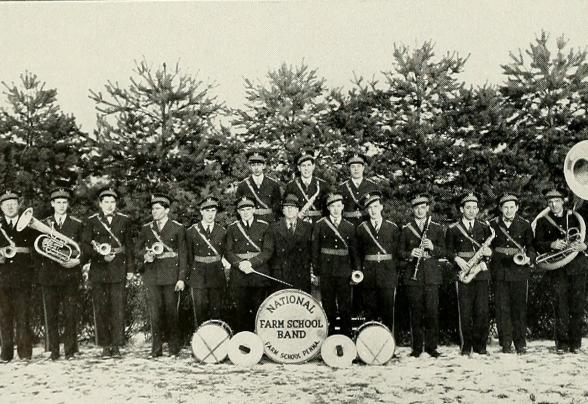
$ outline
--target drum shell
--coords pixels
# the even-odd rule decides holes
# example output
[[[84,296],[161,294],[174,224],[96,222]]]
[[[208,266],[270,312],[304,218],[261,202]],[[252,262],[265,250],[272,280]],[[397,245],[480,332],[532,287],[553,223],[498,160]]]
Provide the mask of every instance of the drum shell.
[[[194,356],[199,361],[206,363],[220,363],[227,357],[228,351],[228,343],[233,334],[231,329],[228,324],[220,320],[208,320],[199,326],[192,338],[191,343]]]
[[[382,365],[388,362],[393,357],[395,349],[395,341],[392,333],[384,324],[374,321],[370,321],[363,324],[358,328],[356,340],[357,354],[360,359],[365,363],[369,365]]]

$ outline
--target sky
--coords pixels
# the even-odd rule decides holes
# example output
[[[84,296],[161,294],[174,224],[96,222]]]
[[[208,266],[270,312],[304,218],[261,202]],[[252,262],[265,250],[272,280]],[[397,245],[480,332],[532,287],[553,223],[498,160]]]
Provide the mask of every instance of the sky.
[[[263,81],[268,71],[276,69],[283,63],[297,65],[303,60],[327,79],[327,86],[350,88],[353,75],[382,78],[381,72],[391,69],[394,43],[416,47],[428,40],[434,41],[438,55],[449,51],[471,56],[461,77],[469,85],[498,84],[503,80],[500,65],[509,62],[509,51],[526,48],[542,28],[550,33],[552,40],[563,33],[570,41],[569,46],[585,48],[588,44],[588,2],[576,0],[564,1],[457,1],[388,1],[178,2],[170,1],[148,2],[18,2],[0,3],[0,80],[8,83],[17,82],[20,74],[26,70],[34,73],[51,88],[58,89],[58,101],[64,113],[73,114],[84,131],[91,132],[95,127],[96,116],[95,105],[88,97],[89,89],[102,90],[109,79],[127,86],[136,61],[144,58],[156,67],[165,61],[169,67],[179,61],[182,71],[217,85],[212,93],[232,107],[242,107],[245,103],[244,78]],[[6,98],[2,95],[0,105],[6,107]]]

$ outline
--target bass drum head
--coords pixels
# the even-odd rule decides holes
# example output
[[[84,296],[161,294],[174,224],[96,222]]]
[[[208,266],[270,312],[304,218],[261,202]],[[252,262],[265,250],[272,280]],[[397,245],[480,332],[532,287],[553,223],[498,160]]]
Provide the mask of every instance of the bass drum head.
[[[217,363],[221,362],[226,358],[228,349],[229,341],[232,335],[232,330],[226,323],[220,320],[210,320],[205,322],[197,329],[192,338],[191,343],[193,353],[196,359],[204,363]]]
[[[327,317],[319,302],[309,294],[297,289],[285,289],[274,293],[264,300],[258,310],[256,318],[256,333],[262,340],[266,356],[276,362],[281,363],[303,363],[314,357],[320,352],[320,348],[328,333],[328,324]]]
[[[393,336],[389,329],[382,323],[373,321],[365,323],[358,328],[358,332],[356,342],[357,353],[360,359],[365,363],[369,365],[381,365],[385,364],[392,359],[395,349],[395,341]]]
[[[257,335],[248,331],[238,332],[235,336],[234,335],[231,339],[228,346],[228,357],[232,363],[239,366],[248,367],[255,365],[260,361],[263,355],[264,351],[263,343]]]
[[[347,336],[340,334],[334,334],[327,338],[322,345],[321,350],[321,356],[324,362],[328,365],[335,368],[346,368],[351,366],[353,361],[357,356],[357,351],[355,343]]]

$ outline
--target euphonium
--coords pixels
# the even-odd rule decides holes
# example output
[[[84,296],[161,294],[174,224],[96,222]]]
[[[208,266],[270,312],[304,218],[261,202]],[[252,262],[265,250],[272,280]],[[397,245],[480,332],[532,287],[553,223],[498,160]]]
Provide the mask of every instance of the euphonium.
[[[458,277],[461,282],[466,284],[471,282],[479,272],[485,271],[488,269],[486,263],[482,262],[483,256],[483,249],[489,246],[493,239],[495,238],[496,234],[493,228],[488,224],[491,234],[474,254],[468,261],[466,270],[462,270],[458,273]]]
[[[65,264],[69,262],[73,259],[79,258],[81,254],[80,246],[72,239],[58,232],[53,228],[47,225],[33,217],[33,208],[28,208],[20,215],[15,229],[20,232],[26,227],[30,227],[44,234],[37,237],[34,244],[35,250],[40,254],[60,264]]]

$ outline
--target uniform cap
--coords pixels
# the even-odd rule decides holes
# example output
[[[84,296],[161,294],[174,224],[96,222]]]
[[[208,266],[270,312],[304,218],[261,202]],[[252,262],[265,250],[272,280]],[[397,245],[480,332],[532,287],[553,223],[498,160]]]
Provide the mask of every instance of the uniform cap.
[[[371,192],[365,193],[361,198],[361,205],[362,205],[364,209],[374,202],[381,200],[382,196],[381,192],[379,191],[373,191]]]
[[[426,194],[419,193],[414,195],[410,201],[411,206],[414,207],[423,204],[429,204],[430,202],[430,197]]]
[[[118,195],[116,191],[111,187],[107,187],[100,191],[99,195],[99,199],[102,199],[103,197],[110,196],[116,198],[114,199],[118,199]]]
[[[500,196],[498,203],[499,206],[502,206],[504,203],[514,201],[512,202],[516,202],[518,204],[519,199],[518,198],[514,193],[505,193]]]
[[[366,159],[364,155],[358,153],[354,153],[349,157],[347,161],[347,165],[349,165],[357,163],[364,165],[366,164]]]
[[[292,206],[300,208],[300,203],[299,199],[296,195],[292,194],[288,194],[288,196],[287,194],[283,200],[282,205],[283,206]]]
[[[246,207],[255,207],[255,202],[246,196],[243,196],[242,198],[238,200],[237,205],[237,209],[240,209]]]
[[[219,199],[213,196],[209,196],[202,201],[200,203],[200,210],[202,210],[212,208],[218,208],[219,206]]]
[[[161,193],[154,193],[151,197],[151,205],[158,203],[168,207],[171,205],[171,199],[167,194]]]
[[[6,190],[5,192],[0,195],[0,203],[1,203],[7,200],[16,199],[18,200],[18,195],[17,193],[10,190]]]
[[[553,188],[549,188],[542,191],[542,192],[544,196],[547,200],[552,199],[559,198],[564,199],[565,197],[564,193],[559,189],[555,187]]]
[[[247,153],[248,161],[248,163],[265,163],[266,161],[266,154],[261,151],[257,150],[253,151],[251,151]]]
[[[327,196],[326,202],[326,206],[328,206],[334,203],[339,201],[343,201],[343,197],[341,194],[337,193],[329,193]]]
[[[464,206],[463,205],[468,202],[474,202],[478,203],[479,201],[478,197],[472,192],[469,192],[462,197],[460,201],[460,205]]]
[[[299,155],[297,158],[297,165],[299,165],[306,161],[312,161],[314,164],[315,159],[314,155],[311,151],[305,150],[303,150]]]
[[[56,188],[52,190],[50,196],[50,200],[58,199],[59,198],[70,199],[70,195],[69,191],[62,187],[58,188]]]

